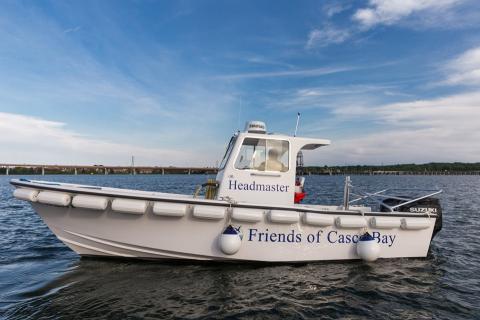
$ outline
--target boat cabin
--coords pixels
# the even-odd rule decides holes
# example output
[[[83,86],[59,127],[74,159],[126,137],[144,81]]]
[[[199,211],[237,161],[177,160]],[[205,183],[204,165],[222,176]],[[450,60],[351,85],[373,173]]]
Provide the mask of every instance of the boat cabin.
[[[297,137],[278,134],[267,133],[265,122],[251,121],[246,124],[245,131],[236,133],[231,139],[220,165],[216,180],[219,182],[218,199],[224,199],[228,197],[233,201],[260,204],[292,205],[294,201],[296,174],[296,164],[297,154],[303,150],[313,150],[319,147],[329,145],[330,140]]]

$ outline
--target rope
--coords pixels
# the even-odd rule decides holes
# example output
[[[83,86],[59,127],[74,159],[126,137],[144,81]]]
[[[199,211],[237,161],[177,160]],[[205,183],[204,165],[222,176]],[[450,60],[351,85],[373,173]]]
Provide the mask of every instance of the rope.
[[[220,197],[219,200],[224,201],[226,201],[229,205],[228,211],[228,215],[227,224],[231,224],[232,214],[233,211],[232,204],[236,204],[237,203],[234,199],[229,196],[224,196],[226,197]]]

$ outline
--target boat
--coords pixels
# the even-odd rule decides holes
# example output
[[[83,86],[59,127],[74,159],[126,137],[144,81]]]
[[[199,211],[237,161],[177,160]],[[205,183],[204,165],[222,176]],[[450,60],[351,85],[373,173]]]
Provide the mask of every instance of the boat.
[[[266,123],[259,121],[250,121],[243,132],[238,131],[230,139],[215,179],[210,179],[191,195],[153,192],[23,179],[12,179],[16,199],[28,201],[58,239],[81,256],[120,257],[124,258],[254,262],[304,262],[334,260],[355,260],[374,261],[380,258],[426,257],[433,237],[442,229],[442,209],[436,196],[443,190],[392,189],[370,192],[354,186],[349,177],[345,178],[343,202],[336,205],[328,205],[305,203],[305,178],[298,175],[297,160],[305,152],[329,145],[330,140],[309,138],[267,132]]]

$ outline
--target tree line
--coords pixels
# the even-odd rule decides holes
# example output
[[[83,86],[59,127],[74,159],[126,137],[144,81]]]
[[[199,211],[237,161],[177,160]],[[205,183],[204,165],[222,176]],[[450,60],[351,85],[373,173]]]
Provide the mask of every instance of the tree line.
[[[448,163],[438,163],[417,164],[404,164],[382,165],[356,165],[334,166],[309,166],[304,168],[305,173],[318,174],[356,173],[363,173],[367,174],[382,173],[408,173],[415,174],[438,173],[442,173],[446,174],[451,173],[480,173],[480,162],[474,163],[464,163],[460,162]]]

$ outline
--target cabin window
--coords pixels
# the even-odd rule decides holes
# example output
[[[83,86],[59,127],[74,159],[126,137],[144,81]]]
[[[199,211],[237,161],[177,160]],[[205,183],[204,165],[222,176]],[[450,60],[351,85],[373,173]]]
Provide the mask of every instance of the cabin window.
[[[251,170],[285,172],[289,170],[289,145],[288,141],[268,139],[245,138],[242,145],[235,164],[235,168],[242,170],[250,169]]]

